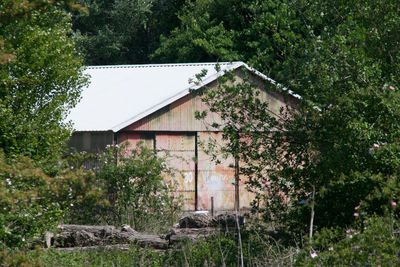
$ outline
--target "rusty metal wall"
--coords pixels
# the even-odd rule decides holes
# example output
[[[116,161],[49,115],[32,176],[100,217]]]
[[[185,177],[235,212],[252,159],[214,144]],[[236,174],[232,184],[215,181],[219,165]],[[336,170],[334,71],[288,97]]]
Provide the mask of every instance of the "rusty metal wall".
[[[156,133],[155,138],[157,153],[161,156],[167,155],[167,165],[175,169],[174,176],[165,177],[166,182],[172,181],[176,182],[177,187],[176,189],[176,193],[183,196],[184,202],[183,210],[195,210],[195,203],[196,177],[195,168],[195,135],[190,133]]]
[[[201,145],[198,149],[198,209],[203,210],[211,210],[211,196],[214,200],[214,210],[233,210],[235,201],[235,173],[234,169],[235,163],[232,156],[222,160],[221,164],[217,164],[212,160],[210,156],[205,153]],[[251,202],[254,198],[253,194],[247,191],[245,187],[245,177],[241,176],[239,186],[239,204],[240,208],[245,208],[249,207]],[[210,140],[210,138],[220,145],[223,145],[222,132],[198,132],[199,143],[206,145]]]
[[[214,122],[219,122],[221,121],[218,115],[209,113],[211,115],[207,118],[206,122],[196,119],[194,115],[195,111],[199,111],[208,110],[207,106],[202,102],[200,97],[196,96],[188,95],[171,104],[123,129],[129,131],[171,131],[175,132],[180,131],[185,132],[208,131],[207,124],[209,125]]]
[[[167,151],[173,156],[169,161],[169,165],[179,170],[173,178],[166,177],[165,180],[174,179],[178,184],[178,193],[182,193],[185,199],[185,209],[194,210],[196,203],[199,210],[209,210],[211,206],[210,199],[214,197],[214,209],[219,210],[234,210],[234,201],[235,191],[234,162],[233,158],[228,158],[219,165],[215,164],[200,146],[196,146],[196,132],[198,140],[206,141],[210,136],[222,144],[222,133],[215,130],[211,132],[208,126],[215,122],[221,122],[220,116],[210,113],[208,108],[198,96],[188,95],[184,97],[123,129],[122,132],[129,132],[129,137],[121,137],[119,141],[126,140],[134,143],[144,138],[143,132],[154,133],[153,142],[148,141],[149,146],[153,145],[160,155],[166,155],[163,151]],[[297,100],[292,97],[285,99],[282,94],[269,91],[269,86],[257,76],[250,74],[250,82],[256,83],[261,92],[260,99],[269,103],[269,110],[277,116],[281,107],[285,106],[286,100],[290,104],[296,104]],[[245,189],[245,177],[240,177],[239,190],[241,208],[248,207],[255,196]],[[209,115],[206,122],[194,118],[195,111],[202,111],[207,110]],[[240,82],[244,77],[243,73],[236,71],[237,81]],[[196,201],[196,177],[197,179],[197,204]],[[216,81],[208,86],[217,86]],[[194,159],[196,155],[197,148],[197,166]],[[132,132],[138,132],[137,136],[132,135]]]
[[[142,119],[123,129],[129,131],[171,131],[196,132],[217,131],[216,129],[209,127],[213,122],[221,123],[221,119],[217,114],[209,112],[209,108],[202,102],[200,96],[193,96],[190,94],[186,96]],[[283,95],[283,94],[275,92],[273,87],[255,75],[251,74],[249,78],[252,83],[257,85],[257,87],[260,91],[260,99],[269,103],[269,108],[272,113],[278,115],[281,107],[285,106],[285,102],[291,105],[296,105],[298,100],[291,96],[288,96],[286,100]],[[195,111],[207,111],[208,115],[205,121],[195,119],[194,115]],[[237,82],[243,81],[244,75],[241,71],[236,71],[237,78]],[[214,82],[207,86],[212,87],[216,87],[218,83]]]
[[[133,132],[122,132],[117,134],[117,142],[120,143],[128,142],[129,144],[128,149],[134,149],[138,144],[140,142],[145,146],[152,149],[154,148],[154,135],[153,133]]]
[[[172,181],[176,182],[176,194],[182,195],[184,202],[183,210],[195,210],[196,206],[198,210],[211,210],[211,197],[214,197],[214,209],[217,211],[230,210],[234,210],[235,192],[234,161],[232,157],[223,160],[221,164],[217,164],[204,152],[203,147],[211,138],[221,145],[222,143],[222,132],[162,132],[158,133],[146,132],[128,132],[122,133],[118,136],[118,142],[129,141],[132,147],[139,141],[144,141],[147,146],[155,148],[159,156],[167,156],[167,164],[176,170],[172,176],[168,175],[164,177],[166,182]],[[246,190],[244,177],[240,177],[239,192],[241,208],[247,208],[254,197],[251,193]]]

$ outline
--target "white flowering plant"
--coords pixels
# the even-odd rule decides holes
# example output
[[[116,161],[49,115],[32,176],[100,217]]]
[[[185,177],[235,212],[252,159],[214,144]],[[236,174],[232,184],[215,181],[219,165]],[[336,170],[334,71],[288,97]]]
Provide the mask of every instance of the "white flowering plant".
[[[400,240],[398,237],[399,233],[399,222],[396,218],[372,216],[364,219],[362,223],[355,227],[346,229],[338,228],[326,228],[314,236],[313,242],[302,250],[296,259],[296,266],[398,266],[400,262],[399,254]]]

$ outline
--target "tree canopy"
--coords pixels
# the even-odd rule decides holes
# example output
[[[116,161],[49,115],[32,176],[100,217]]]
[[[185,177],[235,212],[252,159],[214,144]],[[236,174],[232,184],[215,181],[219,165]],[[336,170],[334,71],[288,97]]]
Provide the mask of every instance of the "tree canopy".
[[[51,4],[46,1],[3,1],[0,7],[2,11],[0,23],[0,38],[2,42],[2,63],[0,71],[0,148],[9,156],[21,154],[37,159],[52,157],[61,149],[62,145],[69,136],[68,125],[63,121],[68,110],[76,104],[79,98],[80,88],[85,84],[86,80],[82,75],[82,61],[76,51],[71,36],[71,18],[63,9],[65,4],[70,3],[72,6],[72,1],[57,1]]]
[[[89,65],[122,64],[129,64],[150,63],[149,55],[158,47],[160,34],[166,34],[172,29],[178,25],[178,19],[175,14],[185,1],[181,0],[159,0],[155,1],[145,0],[81,0],[80,3],[84,6],[88,8],[88,13],[76,13],[73,19],[73,26],[75,33],[74,38],[77,44],[77,49],[82,52],[85,58],[85,63]]]
[[[290,61],[297,57],[305,43],[305,38],[308,32],[303,13],[310,1],[263,1],[253,0],[249,1],[205,0],[197,0],[195,1],[188,1],[179,14],[181,24],[168,35],[161,36],[160,47],[153,53],[153,58],[164,62],[231,61],[240,60],[245,62],[271,77],[281,82],[287,79],[288,75],[292,75],[291,70],[295,69]]]
[[[400,59],[399,47],[400,37],[398,33],[400,8],[395,1],[381,1],[360,0],[351,2],[333,1],[315,1],[311,2],[293,1],[264,2],[267,7],[285,6],[285,13],[298,14],[291,17],[275,11],[276,21],[287,21],[286,25],[298,25],[300,28],[278,27],[272,38],[279,36],[302,36],[290,45],[276,46],[274,52],[262,59],[254,61],[271,69],[271,76],[279,78],[285,85],[297,92],[301,92],[303,101],[294,109],[288,106],[277,118],[269,114],[267,105],[258,100],[256,90],[247,82],[234,86],[225,84],[223,80],[218,90],[205,91],[203,98],[212,110],[220,113],[226,121],[224,135],[229,141],[224,150],[238,156],[244,163],[240,171],[250,177],[249,186],[259,193],[265,204],[262,209],[266,218],[283,218],[282,222],[292,222],[297,227],[307,225],[310,220],[310,210],[314,211],[316,227],[349,225],[355,221],[354,207],[361,205],[364,214],[385,214],[390,203],[399,201],[398,157],[400,126],[399,80],[398,76]],[[286,55],[276,61],[271,60],[278,55]],[[264,48],[267,41],[262,41],[259,48]]]

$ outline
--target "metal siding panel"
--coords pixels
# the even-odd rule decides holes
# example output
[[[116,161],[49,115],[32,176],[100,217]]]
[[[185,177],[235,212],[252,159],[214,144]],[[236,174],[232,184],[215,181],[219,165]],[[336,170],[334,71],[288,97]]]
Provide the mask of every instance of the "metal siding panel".
[[[145,118],[126,127],[125,130],[138,131],[168,131],[175,132],[180,131],[184,132],[207,131],[207,124],[209,125],[214,122],[220,122],[221,120],[217,114],[209,112],[209,108],[202,102],[200,97],[197,96],[187,95],[169,105],[164,108],[153,113]],[[207,118],[206,123],[201,120],[197,120],[194,115],[195,111],[204,111],[204,110],[208,111],[209,116]]]
[[[92,132],[91,135],[91,140],[90,145],[92,153],[93,152],[98,152],[103,151],[106,146],[113,143],[113,133],[109,132],[103,133],[105,132]]]
[[[90,151],[91,153],[91,136],[90,132],[85,132],[84,134],[83,132],[82,139],[82,149],[85,151]]]
[[[245,185],[246,178],[242,176],[240,178],[239,194],[239,198],[240,200],[239,204],[241,208],[248,208],[250,207],[252,202],[255,198],[255,194],[247,190],[246,189],[246,183]]]
[[[214,210],[232,210],[234,207],[234,187],[232,183],[233,179],[233,171],[227,171],[219,172],[210,170],[210,171],[202,170],[204,171],[199,171],[198,186],[198,208],[201,210],[210,210],[211,206],[211,197],[214,197]]]
[[[156,148],[160,156],[164,156],[168,153],[169,154],[167,162],[168,166],[177,169],[173,176],[165,177],[166,182],[173,180],[177,183],[177,189],[176,194],[182,195],[184,199],[184,210],[194,210],[195,204],[195,165],[194,161],[195,153],[195,136],[183,133],[181,134],[156,134]]]
[[[120,133],[118,136],[118,142],[121,143],[125,142],[129,142],[129,144],[128,149],[132,149],[136,148],[136,147],[139,142],[143,142],[143,144],[145,147],[153,149],[154,145],[154,135],[145,133],[125,132],[124,133]]]
[[[126,130],[143,131],[182,131],[187,132],[204,131],[218,131],[210,126],[213,122],[221,123],[221,119],[218,114],[210,112],[209,107],[201,101],[201,97],[188,94],[161,109],[134,123],[125,128]],[[256,84],[260,93],[260,99],[269,103],[269,108],[274,114],[278,115],[281,107],[285,106],[285,99],[281,93],[274,92],[275,89],[255,75],[250,75],[250,79],[252,83]],[[208,114],[205,120],[197,120],[194,115],[195,111],[207,111]],[[243,81],[243,75],[241,71],[234,72],[237,76],[237,82]],[[217,86],[217,82],[213,82],[206,86],[214,88]],[[289,100],[294,98],[289,96]]]
[[[223,161],[222,164],[217,165],[214,161],[212,161],[210,156],[205,153],[200,146],[198,156],[198,167],[199,171],[198,186],[198,205],[199,209],[208,210],[211,208],[211,197],[214,197],[214,210],[232,210],[234,207],[234,169],[229,166],[234,164],[233,158],[229,158]],[[222,139],[222,132],[214,133],[200,132],[199,135],[200,142],[208,143],[210,138],[211,138],[221,145]]]
[[[85,151],[91,153],[97,153],[101,151],[109,144],[113,143],[113,132],[74,132],[70,138],[68,146],[77,149],[77,151]]]
[[[201,148],[199,148],[198,163],[199,178],[198,179],[198,205],[199,209],[208,210],[211,208],[211,197],[214,197],[214,210],[234,210],[235,190],[235,185],[234,187],[235,180],[234,161],[233,157],[229,157],[221,162],[223,163],[217,165]],[[254,199],[254,195],[247,190],[245,185],[246,179],[244,176],[240,176],[239,191],[239,202],[240,208],[246,208],[250,207],[250,203]],[[222,136],[222,132],[215,133],[205,132],[198,133],[200,141],[207,144],[210,137],[211,138],[221,145],[223,144]]]

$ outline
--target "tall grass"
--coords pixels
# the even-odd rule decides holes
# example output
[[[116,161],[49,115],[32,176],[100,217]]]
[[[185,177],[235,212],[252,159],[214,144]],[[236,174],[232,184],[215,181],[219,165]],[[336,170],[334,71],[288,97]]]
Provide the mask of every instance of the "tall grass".
[[[28,260],[26,267],[34,263],[43,266],[66,266],[70,267],[81,266],[182,266],[240,266],[241,255],[239,248],[237,235],[233,233],[218,233],[211,236],[207,237],[195,242],[191,241],[184,242],[165,251],[159,251],[146,248],[141,248],[133,245],[128,249],[107,249],[103,248],[80,250],[70,252],[54,249],[42,249],[27,251],[10,251],[8,256],[14,258],[21,255]],[[295,249],[282,246],[278,241],[270,239],[265,239],[260,232],[258,237],[252,233],[246,230],[242,232],[243,258],[244,266],[292,266],[294,262]]]

